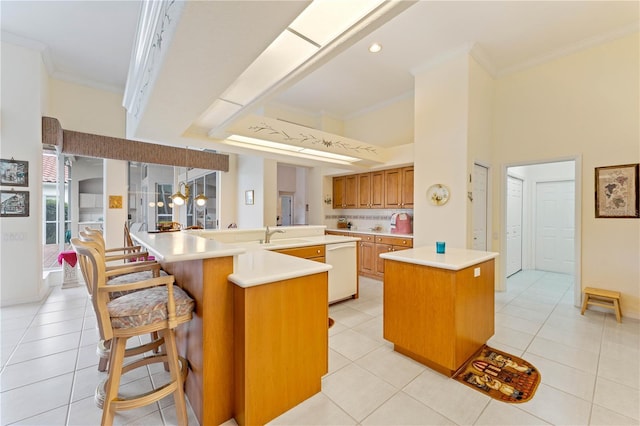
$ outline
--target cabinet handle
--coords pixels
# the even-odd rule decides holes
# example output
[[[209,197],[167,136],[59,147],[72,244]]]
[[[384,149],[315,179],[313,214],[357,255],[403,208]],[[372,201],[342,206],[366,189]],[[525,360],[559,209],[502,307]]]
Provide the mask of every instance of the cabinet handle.
[[[393,248],[388,248],[388,251],[393,251]]]
[[[321,252],[321,251],[319,248],[317,251],[317,254],[320,254]]]

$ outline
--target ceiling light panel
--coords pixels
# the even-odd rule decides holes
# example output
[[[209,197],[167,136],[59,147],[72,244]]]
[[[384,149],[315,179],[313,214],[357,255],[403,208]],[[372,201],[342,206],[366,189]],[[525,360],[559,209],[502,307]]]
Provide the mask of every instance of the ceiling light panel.
[[[222,98],[241,105],[246,105],[286,76],[311,57],[318,51],[317,47],[305,40],[288,31],[284,31],[265,50],[238,78],[221,97]]]
[[[383,0],[314,0],[293,22],[289,27],[295,31],[303,35],[321,46],[325,46],[352,26],[384,2]]]

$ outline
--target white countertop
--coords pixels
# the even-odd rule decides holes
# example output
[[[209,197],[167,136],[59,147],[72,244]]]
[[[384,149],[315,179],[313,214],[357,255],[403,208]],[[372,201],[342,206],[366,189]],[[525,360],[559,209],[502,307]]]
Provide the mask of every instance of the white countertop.
[[[143,246],[160,261],[171,262],[221,257],[234,256],[234,273],[228,277],[229,281],[242,287],[249,287],[313,274],[327,271],[331,269],[331,265],[326,264],[273,252],[270,250],[320,245],[335,244],[358,241],[358,237],[351,237],[327,235],[302,236],[294,238],[286,238],[274,239],[268,244],[261,244],[257,241],[226,243],[219,242],[213,239],[202,237],[197,232],[185,231],[152,233],[143,232],[131,232],[132,239]]]
[[[187,231],[152,233],[141,231],[139,232],[131,232],[132,239],[145,248],[160,261],[171,262],[230,256],[238,255],[245,252],[244,248],[200,237]]]
[[[446,247],[446,253],[437,255],[435,246],[423,246],[416,248],[384,253],[380,254],[380,258],[433,267],[451,270],[460,270],[483,262],[497,257],[499,253]]]
[[[332,268],[331,265],[326,264],[292,256],[288,256],[266,250],[253,250],[238,256],[234,263],[234,273],[228,276],[228,280],[241,287],[245,288],[268,283],[305,276],[328,271]]]
[[[327,228],[326,231],[344,232],[364,234],[386,236],[402,238],[413,238],[413,234],[401,234],[386,232],[379,232],[368,230],[351,230],[347,228]]]

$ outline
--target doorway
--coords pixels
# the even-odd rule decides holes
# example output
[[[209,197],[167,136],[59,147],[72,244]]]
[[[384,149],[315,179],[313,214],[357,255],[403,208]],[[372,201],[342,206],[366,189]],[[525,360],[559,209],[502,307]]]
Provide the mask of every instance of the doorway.
[[[278,223],[284,226],[290,226],[294,223],[293,220],[293,195],[280,195],[280,219]]]
[[[505,234],[503,238],[506,259],[504,273],[505,278],[520,270],[535,270],[573,275],[574,281],[574,303],[579,304],[580,292],[580,254],[580,192],[579,157],[575,159],[507,166],[505,177]]]
[[[472,198],[473,218],[473,235],[472,248],[475,250],[487,251],[488,231],[488,177],[488,168],[479,164],[475,163],[472,180],[473,186]]]
[[[517,177],[509,175],[507,178],[507,221],[506,226],[507,242],[506,246],[507,250],[507,277],[508,277],[522,270],[522,236],[523,192],[523,180]]]

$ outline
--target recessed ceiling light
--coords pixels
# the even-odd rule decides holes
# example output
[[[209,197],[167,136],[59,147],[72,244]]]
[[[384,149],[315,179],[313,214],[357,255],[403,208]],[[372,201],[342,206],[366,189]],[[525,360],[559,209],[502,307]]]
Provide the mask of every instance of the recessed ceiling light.
[[[369,52],[373,53],[377,53],[381,51],[382,50],[382,46],[378,43],[372,43],[369,47]]]

